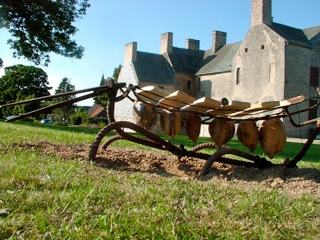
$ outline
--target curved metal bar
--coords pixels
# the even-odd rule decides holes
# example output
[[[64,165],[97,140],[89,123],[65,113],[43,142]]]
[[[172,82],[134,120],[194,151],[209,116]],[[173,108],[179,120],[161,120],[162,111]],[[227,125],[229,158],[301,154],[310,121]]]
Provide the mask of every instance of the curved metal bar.
[[[257,167],[261,169],[264,169],[273,166],[274,164],[268,161],[264,158],[260,158],[259,156],[255,156],[251,154],[246,153],[236,149],[228,148],[223,148],[225,149],[221,149],[213,154],[206,162],[203,167],[200,174],[202,176],[208,173],[210,168],[214,162],[221,162],[221,159],[223,155],[229,154],[237,156],[253,161],[254,163],[247,162],[243,162],[241,163],[245,166],[252,167]],[[237,161],[238,160],[234,160],[231,164],[235,165],[235,161]]]
[[[117,124],[121,126],[119,127],[129,128],[141,134],[155,142],[156,142],[164,146],[168,145],[168,141],[164,140],[158,136],[159,135],[154,134],[146,129],[135,124],[131,122],[123,121],[118,121]],[[116,129],[119,135],[128,137],[126,136],[130,135],[131,136],[133,135],[128,134],[121,130],[119,132],[119,129]]]
[[[103,144],[101,148],[105,150],[111,143],[117,140],[119,140],[123,139],[123,137],[117,134],[117,135],[111,137],[105,142]]]
[[[202,143],[204,144],[200,144],[191,149],[191,151],[192,151],[196,152],[206,148],[216,148],[216,147],[215,143]]]
[[[129,94],[131,90],[132,89],[128,88],[127,89],[125,92],[121,87],[120,90],[122,93],[122,95],[115,97],[114,101],[117,102],[122,100],[127,97],[127,98],[131,99],[130,98]]]
[[[154,141],[138,137],[136,137],[130,134],[124,132],[121,128],[130,128],[130,129],[138,132],[144,135],[141,130],[142,128],[132,123],[123,121],[119,121],[121,122],[115,122],[111,123],[100,130],[100,131],[97,135],[93,144],[91,145],[88,157],[90,161],[91,160],[94,160],[98,150],[100,144],[102,140],[110,131],[115,130],[119,133],[115,136],[110,140],[110,139],[102,146],[108,145],[112,142],[116,140],[123,139],[138,143],[144,145],[162,150],[167,150],[167,144],[168,142],[163,140],[156,135],[150,133],[149,131],[145,130],[149,133],[144,136],[152,138],[149,138],[157,141]],[[160,138],[161,140],[162,141],[157,142]]]
[[[37,102],[44,100],[48,100],[51,99],[65,96],[74,95],[81,93],[90,92],[88,91],[93,91],[98,95],[99,91],[107,91],[107,93],[110,89],[110,87],[104,85],[104,86],[95,87],[81,90],[68,92],[52,95],[45,96],[32,99],[28,100],[24,100],[19,102],[12,103],[1,105],[1,107],[5,107],[18,105],[30,103]],[[121,88],[125,86],[127,84],[123,83],[119,83],[114,86],[117,88]],[[90,98],[89,96],[88,98]]]
[[[303,146],[301,150],[296,156],[296,157],[286,163],[285,165],[287,168],[291,168],[296,167],[297,163],[304,157],[306,153],[309,149],[319,133],[320,133],[320,124],[318,124],[318,127],[314,129],[306,143]]]

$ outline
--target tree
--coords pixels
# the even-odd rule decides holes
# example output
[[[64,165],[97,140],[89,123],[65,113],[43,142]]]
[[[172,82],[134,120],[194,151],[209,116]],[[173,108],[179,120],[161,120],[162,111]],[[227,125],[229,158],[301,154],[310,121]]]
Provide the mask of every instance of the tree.
[[[115,81],[117,82],[119,75],[122,67],[121,63],[117,68],[114,69],[113,76],[112,76]]]
[[[75,35],[78,30],[73,24],[84,16],[88,7],[90,7],[89,0],[66,0],[62,1],[42,0],[0,0],[0,28],[7,28],[14,39],[9,39],[8,43],[14,51],[12,56],[20,58],[22,56],[38,65],[41,64],[47,65],[50,61],[49,53],[52,52],[66,57],[75,58],[82,58],[84,50],[83,46],[78,46],[76,42],[69,37]]]
[[[5,75],[0,78],[0,104],[10,103],[27,99],[40,97],[50,95],[49,90],[52,88],[48,86],[49,83],[47,74],[40,68],[32,66],[16,65],[4,68]],[[29,111],[39,108],[40,102],[37,104],[33,104],[28,107],[20,108],[21,109],[25,109]],[[10,112],[5,113],[9,114]]]
[[[54,113],[61,116],[61,120],[65,120],[69,119],[70,115],[74,113],[75,107],[75,105],[71,104],[69,104],[54,110]],[[64,77],[61,81],[58,87],[55,91],[55,94],[65,93],[68,92],[75,91],[75,86],[71,84],[71,80],[65,77]],[[56,102],[60,102],[70,100],[75,98],[77,96],[75,95],[70,95],[66,96],[60,97],[56,99]]]
[[[107,93],[105,94],[104,94],[94,97],[94,103],[103,107],[106,112],[106,108],[108,100],[109,97]],[[119,65],[118,67],[114,69],[113,76],[114,81],[118,82],[117,81],[120,71],[122,67],[122,65]],[[105,84],[105,79],[103,74],[101,81],[100,82],[100,86],[106,85]]]

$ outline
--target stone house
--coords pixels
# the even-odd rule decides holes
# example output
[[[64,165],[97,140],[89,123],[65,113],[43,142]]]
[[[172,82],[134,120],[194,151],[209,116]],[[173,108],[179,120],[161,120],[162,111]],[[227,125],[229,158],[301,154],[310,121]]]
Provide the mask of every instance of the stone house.
[[[247,34],[242,42],[227,44],[227,33],[220,31],[213,31],[212,38],[212,48],[208,50],[199,50],[200,40],[186,39],[186,48],[178,48],[173,46],[173,33],[168,32],[161,35],[160,48],[160,53],[156,54],[137,51],[137,42],[131,42],[125,46],[125,54],[123,66],[117,81],[140,86],[154,85],[170,91],[181,90],[197,98],[205,96],[220,100],[224,97],[233,100],[252,102],[280,100],[303,94],[307,99],[316,95],[320,80],[319,74],[320,62],[320,26],[303,29],[299,29],[281,24],[272,21],[272,0],[252,0],[251,25]],[[129,102],[116,108],[116,115],[118,119],[132,121],[132,106]],[[286,122],[288,135],[293,137],[308,136],[311,126],[296,129]],[[319,116],[319,108],[297,116],[299,123]],[[313,105],[315,101],[305,101],[304,108]]]

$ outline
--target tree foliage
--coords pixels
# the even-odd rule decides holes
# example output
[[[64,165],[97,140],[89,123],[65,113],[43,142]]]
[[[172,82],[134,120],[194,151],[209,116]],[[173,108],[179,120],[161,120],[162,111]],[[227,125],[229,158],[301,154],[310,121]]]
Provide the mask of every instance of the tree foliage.
[[[117,82],[119,75],[122,67],[121,63],[116,69],[115,67],[112,78]]]
[[[14,102],[19,99],[24,99],[32,95],[35,97],[39,97],[43,96],[50,95],[49,90],[52,88],[48,86],[49,83],[47,74],[40,68],[32,66],[27,66],[19,64],[4,68],[5,73],[0,79],[0,102],[1,104]]]
[[[75,107],[75,105],[73,104],[69,104],[54,110],[55,115],[59,115],[59,118],[61,118],[61,120],[65,120],[69,119],[70,115],[74,113]],[[55,90],[55,94],[57,94],[75,91],[75,86],[71,84],[71,80],[65,77],[61,80],[61,81],[57,89]],[[75,98],[76,97],[75,93],[74,95],[70,95],[57,98],[56,101],[56,102],[60,102],[70,100]]]
[[[0,27],[8,29],[13,38],[8,40],[8,43],[14,51],[13,56],[18,58],[23,57],[37,64],[42,64],[47,65],[50,61],[49,53],[52,52],[66,57],[75,58],[80,58],[83,56],[84,48],[80,46],[73,40],[69,38],[77,33],[78,29],[72,24],[80,19],[86,14],[86,10],[90,5],[87,0],[35,0],[0,0]]]
[[[5,75],[0,78],[0,104],[4,104],[34,98],[50,95],[49,91],[52,87],[49,87],[48,77],[46,73],[40,68],[32,66],[15,65],[8,67],[4,68]],[[31,104],[27,106],[23,106],[18,109],[22,110],[29,111],[39,108],[40,103],[36,104]],[[6,113],[8,115],[10,111]]]

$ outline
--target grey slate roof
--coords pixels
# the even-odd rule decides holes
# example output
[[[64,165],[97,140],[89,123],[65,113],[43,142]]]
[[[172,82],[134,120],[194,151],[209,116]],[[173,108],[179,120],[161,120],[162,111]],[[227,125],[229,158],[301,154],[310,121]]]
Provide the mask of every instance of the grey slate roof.
[[[162,84],[174,84],[174,79],[172,70],[169,65],[165,58],[162,55],[143,52],[138,51],[137,54],[137,61],[133,63],[137,76],[140,82],[144,82]]]
[[[241,42],[237,42],[239,43],[228,44],[224,46],[212,56],[215,57],[210,61],[204,64],[196,74],[197,76],[209,74],[213,74],[231,71],[232,63],[233,59],[237,52],[241,44]]]
[[[312,47],[308,38],[305,34],[303,30],[291,27],[281,24],[275,23],[273,22],[271,26],[272,31],[273,30],[289,42],[289,43],[301,46],[309,47],[311,48]]]
[[[182,48],[173,47],[172,52],[168,56],[172,64],[173,68],[176,73],[181,73],[193,75],[197,72],[200,67],[201,67],[205,52],[201,50],[184,49]]]
[[[320,26],[315,26],[317,27],[306,28],[308,29],[303,29],[304,34],[306,35],[309,40],[312,47],[313,47],[319,43],[320,41]]]

